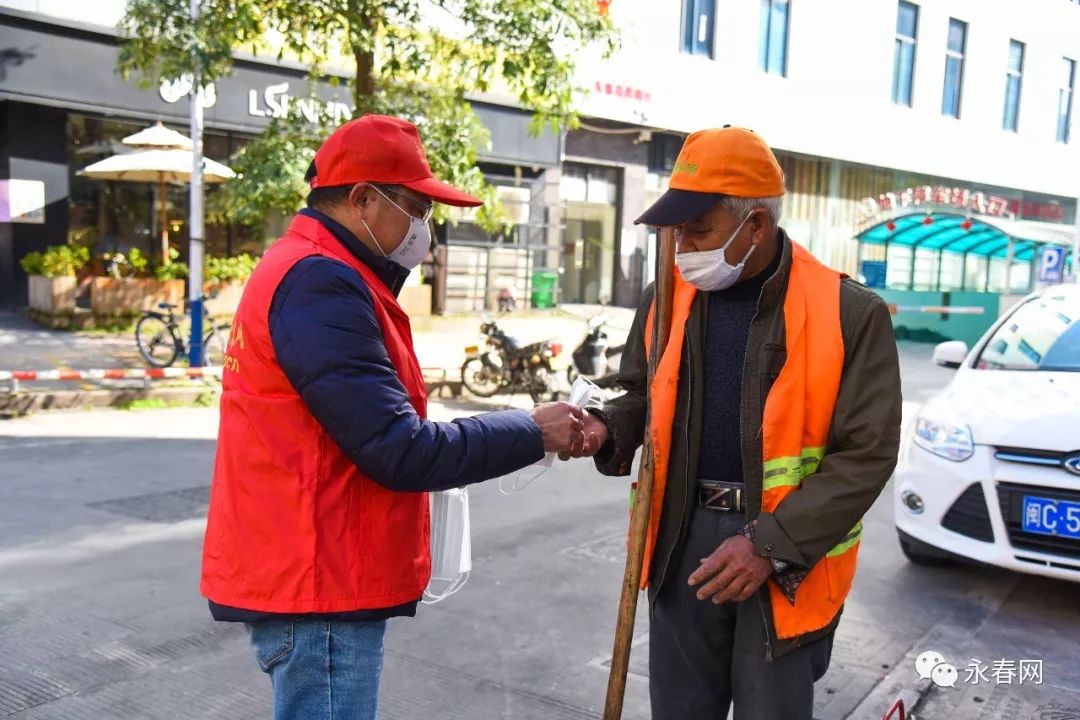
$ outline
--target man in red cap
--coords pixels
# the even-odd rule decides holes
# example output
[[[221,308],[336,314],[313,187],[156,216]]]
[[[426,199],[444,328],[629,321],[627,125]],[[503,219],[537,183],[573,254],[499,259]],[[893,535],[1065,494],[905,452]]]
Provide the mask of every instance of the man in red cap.
[[[341,126],[319,149],[307,177],[312,189],[306,207],[258,264],[236,313],[225,362],[219,438],[204,547],[201,589],[216,620],[246,622],[259,665],[272,679],[275,719],[375,719],[386,619],[413,615],[430,577],[428,493],[502,476],[540,460],[546,451],[589,451],[580,409],[563,402],[540,405],[531,412],[505,410],[443,424],[427,420],[425,384],[413,348],[410,322],[395,298],[409,272],[423,260],[431,243],[428,226],[433,202],[462,206],[479,206],[482,201],[433,178],[416,126],[399,118],[368,115]]]
[[[897,460],[901,411],[899,367],[889,311],[880,296],[821,264],[777,225],[785,188],[783,172],[765,141],[747,129],[727,127],[692,133],[680,152],[666,193],[637,221],[675,229],[677,267],[670,337],[651,386],[646,379],[655,321],[652,287],[647,291],[624,350],[619,383],[629,392],[590,412],[585,430],[604,442],[595,460],[603,474],[626,475],[646,431],[652,434],[655,466],[643,575],[650,597],[650,688],[653,720],[721,719],[734,707],[734,720],[811,720],[814,682],[827,672],[834,632],[854,577],[863,517],[888,481]]]

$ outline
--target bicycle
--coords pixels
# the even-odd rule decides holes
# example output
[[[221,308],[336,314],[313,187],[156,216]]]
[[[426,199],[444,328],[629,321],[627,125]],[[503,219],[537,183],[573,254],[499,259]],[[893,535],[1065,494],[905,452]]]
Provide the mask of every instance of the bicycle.
[[[165,312],[147,311],[143,312],[135,327],[136,342],[141,355],[151,367],[162,368],[169,367],[180,357],[188,356],[188,346],[178,318],[174,312],[178,305],[167,303],[159,303],[158,309]],[[231,329],[230,323],[218,324],[212,317],[207,316],[209,327],[203,338],[202,354],[204,366],[214,367],[223,365]],[[188,316],[186,311],[181,318]]]

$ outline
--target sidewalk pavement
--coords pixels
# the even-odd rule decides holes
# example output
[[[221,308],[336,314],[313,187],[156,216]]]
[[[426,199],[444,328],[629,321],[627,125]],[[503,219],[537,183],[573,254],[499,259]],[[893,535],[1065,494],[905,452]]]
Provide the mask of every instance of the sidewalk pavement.
[[[1015,718],[1039,720],[1067,720],[1080,717],[1080,666],[1077,662],[1077,637],[1061,630],[1080,604],[1080,584],[1044,578],[1031,578],[1027,582],[1017,583],[992,614],[974,628],[963,628],[953,633],[928,637],[918,651],[937,651],[958,670],[955,687],[939,687],[928,682],[924,700],[915,710],[919,718],[948,718],[952,720],[1005,720]]]

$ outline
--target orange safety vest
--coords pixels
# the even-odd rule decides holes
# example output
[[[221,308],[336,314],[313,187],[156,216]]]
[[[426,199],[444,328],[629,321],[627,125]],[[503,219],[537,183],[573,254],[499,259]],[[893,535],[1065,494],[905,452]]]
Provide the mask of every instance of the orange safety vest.
[[[839,301],[841,275],[820,263],[803,247],[792,242],[793,257],[785,301],[786,361],[766,399],[762,428],[763,458],[761,512],[773,512],[787,495],[813,479],[825,453],[844,360]],[[650,430],[654,451],[654,486],[649,518],[641,588],[648,587],[649,570],[659,529],[672,443],[678,380],[685,330],[697,289],[676,273],[670,337],[650,387],[651,418]],[[772,579],[768,583],[777,638],[788,639],[827,627],[842,607],[853,580],[862,526],[861,520],[824,558],[814,565],[797,590],[793,606]],[[654,303],[647,320],[645,334],[647,352],[651,352]]]

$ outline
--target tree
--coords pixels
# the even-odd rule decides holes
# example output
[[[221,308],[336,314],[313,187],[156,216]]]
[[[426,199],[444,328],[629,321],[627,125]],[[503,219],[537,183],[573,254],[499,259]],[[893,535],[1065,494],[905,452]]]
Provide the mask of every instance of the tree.
[[[272,51],[308,64],[311,92],[320,83],[349,83],[357,117],[368,112],[405,116],[420,126],[434,174],[488,200],[476,219],[488,230],[499,226],[504,216],[476,163],[477,151],[490,140],[465,95],[496,90],[510,93],[522,107],[533,113],[532,132],[576,127],[573,75],[575,54],[593,44],[609,55],[617,39],[609,20],[597,10],[596,0],[202,0],[201,15],[193,25],[186,0],[130,0],[119,28],[124,38],[117,65],[125,77],[137,72],[145,86],[190,75],[205,85],[231,72],[235,50]],[[271,212],[294,213],[307,191],[302,177],[317,147],[334,126],[323,104],[315,127],[295,101],[285,115],[273,118],[263,135],[241,149],[231,160],[239,176],[216,191],[211,214],[254,225]],[[352,76],[346,79],[326,70],[340,64],[349,66]]]

